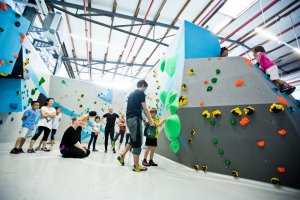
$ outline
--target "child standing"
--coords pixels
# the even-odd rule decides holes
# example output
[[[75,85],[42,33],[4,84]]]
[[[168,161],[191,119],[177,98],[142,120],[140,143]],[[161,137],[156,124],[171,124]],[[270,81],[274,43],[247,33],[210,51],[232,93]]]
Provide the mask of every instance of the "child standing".
[[[160,122],[160,119],[156,116],[157,114],[157,109],[153,108],[151,108],[150,111],[151,118],[154,123],[154,126],[150,126],[149,129],[149,133],[146,137],[146,149],[144,155],[144,159],[142,163],[145,166],[158,166],[153,160],[154,154],[157,147],[157,142],[159,131],[159,127],[161,127],[164,123],[166,121],[165,119]],[[150,158],[149,162],[147,162],[147,158],[150,151]]]
[[[126,126],[124,114],[121,114],[119,120],[118,124],[119,126],[119,133],[116,134],[112,142],[113,150],[114,152],[115,150],[115,143],[118,139],[118,138],[121,134],[121,137],[119,143],[118,149],[119,151],[122,144],[124,137],[126,129]]]
[[[90,149],[90,146],[93,141],[93,151],[99,151],[95,149],[96,143],[98,136],[99,133],[100,135],[100,126],[101,128],[100,121],[100,117],[98,116],[96,116],[93,121],[92,124],[92,132],[90,140],[88,144],[88,149]]]
[[[266,56],[266,52],[263,46],[258,46],[253,49],[253,55],[260,66],[260,68],[262,71],[270,76],[270,80],[276,84],[278,84],[280,92],[286,92],[287,94],[291,94],[295,91],[295,87],[288,85],[285,81],[281,80],[280,79],[277,65],[273,62]]]
[[[27,138],[31,137],[33,132],[34,132],[35,120],[37,116],[38,115],[37,110],[39,106],[39,102],[35,101],[33,101],[32,100],[31,105],[32,108],[25,111],[22,117],[22,129],[20,135],[17,139],[15,146],[15,147],[9,152],[13,154],[24,153],[24,152],[22,149],[23,144],[25,143],[26,139]]]

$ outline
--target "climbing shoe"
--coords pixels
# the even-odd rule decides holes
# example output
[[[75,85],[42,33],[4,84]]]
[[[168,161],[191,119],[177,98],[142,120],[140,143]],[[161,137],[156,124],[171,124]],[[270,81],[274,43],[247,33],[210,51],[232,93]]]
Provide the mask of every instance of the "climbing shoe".
[[[19,150],[18,148],[18,153],[25,153],[21,147]]]
[[[158,166],[158,164],[154,163],[153,160],[150,160],[149,163],[150,166]]]
[[[115,148],[113,148],[113,152],[115,155],[116,151]]]
[[[117,157],[118,160],[123,167],[125,163],[124,162],[124,157],[121,155]]]
[[[35,151],[40,151],[41,150],[40,146],[39,146],[35,148]]]
[[[142,161],[142,165],[145,166],[149,167],[150,166],[146,159],[145,159]]]
[[[138,172],[147,171],[147,168],[140,165],[137,167],[134,166],[133,170],[134,172]]]
[[[27,153],[36,153],[33,148],[29,149],[28,148]]]
[[[18,149],[17,148],[13,148],[10,152],[12,154],[19,154]]]

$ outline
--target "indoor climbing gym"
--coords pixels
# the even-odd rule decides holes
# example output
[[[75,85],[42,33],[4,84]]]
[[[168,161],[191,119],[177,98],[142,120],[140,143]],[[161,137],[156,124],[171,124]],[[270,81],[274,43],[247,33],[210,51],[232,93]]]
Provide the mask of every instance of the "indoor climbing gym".
[[[0,200],[199,200],[300,200],[300,0],[0,0]]]

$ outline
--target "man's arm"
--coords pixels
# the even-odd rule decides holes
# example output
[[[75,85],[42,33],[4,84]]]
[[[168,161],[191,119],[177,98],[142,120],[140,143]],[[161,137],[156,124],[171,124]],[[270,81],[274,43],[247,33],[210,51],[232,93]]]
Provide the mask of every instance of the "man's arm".
[[[150,124],[150,126],[153,126],[154,124],[152,120],[149,112],[147,108],[146,102],[142,102],[141,104],[143,108],[143,111],[146,116],[147,119]]]

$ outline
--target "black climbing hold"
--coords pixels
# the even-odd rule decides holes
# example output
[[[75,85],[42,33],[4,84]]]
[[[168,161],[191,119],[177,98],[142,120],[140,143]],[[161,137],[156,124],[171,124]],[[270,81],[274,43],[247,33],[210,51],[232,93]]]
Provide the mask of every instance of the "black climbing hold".
[[[0,32],[4,32],[4,29],[0,27]]]
[[[208,166],[204,165],[206,166],[203,166],[201,167],[204,172],[208,171]]]
[[[16,13],[15,12],[15,17],[20,18],[21,17],[20,14]]]
[[[239,174],[237,170],[233,170],[235,171],[232,171],[232,175],[235,177],[239,177]]]
[[[199,170],[200,170],[200,166],[197,164],[195,164],[194,167],[194,169]]]
[[[188,138],[188,143],[191,144],[192,142],[192,138]]]
[[[191,135],[193,136],[197,133],[196,132],[193,128],[191,131]]]
[[[21,25],[20,22],[16,21],[18,22],[15,22],[15,26],[18,27]]]

